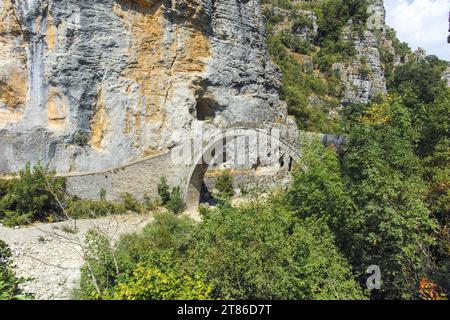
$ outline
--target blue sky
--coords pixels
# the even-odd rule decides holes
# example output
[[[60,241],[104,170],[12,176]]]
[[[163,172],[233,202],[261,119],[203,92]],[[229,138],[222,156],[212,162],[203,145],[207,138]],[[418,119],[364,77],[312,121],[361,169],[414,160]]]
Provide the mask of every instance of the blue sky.
[[[434,54],[445,60],[450,61],[450,44],[447,43],[448,29],[448,17],[450,9],[450,0],[385,0],[385,5],[387,12],[387,24],[395,29],[400,40],[408,43],[414,51],[418,47],[422,47],[426,49],[429,54]]]

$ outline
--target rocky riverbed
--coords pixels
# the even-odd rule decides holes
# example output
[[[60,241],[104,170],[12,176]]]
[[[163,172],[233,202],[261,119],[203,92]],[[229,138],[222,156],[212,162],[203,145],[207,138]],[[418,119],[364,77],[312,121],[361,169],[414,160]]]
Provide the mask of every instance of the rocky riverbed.
[[[6,242],[10,247],[13,253],[13,263],[18,276],[28,279],[22,286],[25,291],[34,295],[36,299],[52,300],[59,299],[71,299],[74,290],[79,284],[80,268],[83,264],[82,245],[86,233],[93,228],[106,235],[113,241],[117,240],[121,235],[142,230],[145,225],[152,220],[152,215],[128,215],[114,216],[92,220],[76,220],[76,229],[73,221],[48,224],[36,224],[26,227],[12,229],[0,225],[0,239]]]

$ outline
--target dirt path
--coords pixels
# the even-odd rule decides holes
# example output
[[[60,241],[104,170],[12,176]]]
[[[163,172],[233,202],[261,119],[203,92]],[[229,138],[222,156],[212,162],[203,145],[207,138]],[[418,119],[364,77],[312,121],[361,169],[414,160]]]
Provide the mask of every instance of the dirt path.
[[[121,235],[141,230],[152,219],[152,215],[123,215],[91,220],[79,220],[76,224],[78,232],[73,233],[73,222],[67,222],[48,224],[38,224],[17,229],[13,229],[0,226],[0,239],[8,243],[13,253],[13,261],[17,276],[32,278],[22,286],[25,291],[34,294],[36,299],[70,299],[72,292],[78,285],[80,274],[80,268],[83,263],[80,246],[88,230],[95,228],[115,241]]]

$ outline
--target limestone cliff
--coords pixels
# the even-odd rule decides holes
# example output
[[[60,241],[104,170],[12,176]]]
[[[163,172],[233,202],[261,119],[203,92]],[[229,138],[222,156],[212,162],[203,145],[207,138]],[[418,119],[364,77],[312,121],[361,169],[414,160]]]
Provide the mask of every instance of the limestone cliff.
[[[201,126],[221,127],[240,122],[286,122],[286,109],[278,98],[279,74],[267,55],[264,23],[259,0],[25,0],[0,0],[0,173],[14,172],[23,167],[26,162],[48,164],[60,172],[85,171],[112,167],[143,156],[163,153],[188,136],[197,134]]]
[[[445,72],[444,71],[443,77],[447,82],[447,83],[450,88],[450,65]]]
[[[308,104],[319,107],[329,102],[331,96],[338,99],[341,106],[345,106],[351,103],[368,103],[374,96],[387,93],[387,79],[392,73],[395,67],[408,61],[408,48],[397,39],[394,30],[386,25],[386,13],[383,0],[367,0],[364,10],[368,12],[364,23],[354,21],[352,16],[348,17],[342,29],[339,29],[339,39],[325,37],[320,31],[318,14],[322,14],[322,21],[326,20],[323,16],[323,9],[320,1],[297,0],[289,2],[268,1],[265,9],[273,27],[274,37],[280,38],[283,44],[300,63],[306,72],[312,74],[318,79],[339,80],[339,88],[320,95],[315,94],[309,95]],[[328,52],[327,60],[332,61],[331,65],[326,67],[326,71],[320,67],[324,60],[320,57],[325,45],[334,47],[334,52]],[[336,109],[332,107],[329,114],[335,114]],[[334,19],[340,19],[339,14]],[[325,30],[330,34],[330,30]]]
[[[386,81],[380,49],[383,48],[395,56],[395,51],[391,43],[387,39],[386,32],[388,28],[385,20],[386,12],[382,0],[372,0],[368,9],[370,16],[367,25],[367,29],[360,33],[351,32],[352,26],[352,20],[344,30],[343,38],[353,42],[356,50],[356,56],[350,64],[337,63],[333,67],[340,72],[341,78],[343,85],[342,102],[344,105],[355,102],[364,103],[368,103],[375,95],[387,93]]]

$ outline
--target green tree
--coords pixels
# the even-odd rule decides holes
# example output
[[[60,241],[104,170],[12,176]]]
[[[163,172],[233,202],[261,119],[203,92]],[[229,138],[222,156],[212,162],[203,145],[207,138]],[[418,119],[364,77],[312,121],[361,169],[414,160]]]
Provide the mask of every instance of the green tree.
[[[428,56],[425,60],[417,62],[413,61],[401,66],[397,67],[391,89],[401,94],[405,93],[409,89],[416,93],[418,102],[427,103],[433,103],[438,95],[446,86],[445,80],[442,79],[442,72],[448,67],[447,63],[440,60],[434,56]],[[420,110],[416,110],[417,113]]]
[[[442,77],[442,72],[448,67],[448,63],[440,60],[432,55],[421,61],[412,61],[396,70],[395,75],[390,83],[389,90],[397,94],[411,114],[411,125],[414,129],[416,135],[415,152],[420,158],[423,172],[423,178],[426,184],[425,197],[426,204],[432,215],[439,223],[439,231],[436,244],[430,248],[435,266],[429,268],[428,277],[436,281],[450,292],[449,276],[450,272],[450,239],[448,230],[450,229],[449,220],[450,211],[449,207],[450,191],[449,173],[450,159],[449,153],[450,147],[450,124],[448,115],[450,114],[450,91]]]
[[[308,218],[296,220],[292,218],[292,213],[282,205],[280,200],[275,198],[268,200],[257,199],[239,208],[226,206],[210,210],[203,210],[203,221],[198,226],[194,234],[195,239],[189,251],[189,268],[204,274],[208,282],[214,286],[213,296],[218,298],[235,299],[363,299],[364,294],[355,281],[349,266],[335,245],[332,234],[326,225],[320,219]]]
[[[374,264],[380,266],[383,274],[382,290],[374,296],[381,298],[412,298],[417,296],[419,277],[424,275],[430,262],[426,250],[434,241],[436,223],[431,217],[423,197],[425,185],[421,177],[422,170],[420,164],[420,160],[414,152],[417,134],[412,126],[411,113],[400,101],[389,100],[385,103],[366,106],[353,113],[348,127],[349,139],[342,161],[347,187],[357,208],[353,218],[356,223],[356,230],[353,241],[353,255],[349,257],[358,272],[362,274],[367,266]]]
[[[63,211],[60,201],[65,200],[65,179],[61,178],[55,177],[55,173],[45,168],[38,164],[32,170],[29,164],[24,169],[20,171],[17,179],[13,180],[8,192],[0,201],[0,218],[3,218],[5,223],[9,225],[27,224],[37,220],[42,221],[49,219],[61,219]]]
[[[319,218],[326,222],[334,233],[341,250],[349,256],[354,249],[351,245],[355,230],[355,217],[356,207],[347,189],[346,183],[341,174],[341,170],[339,158],[335,151],[330,147],[326,147],[319,141],[304,141],[302,144],[302,157],[293,174],[293,180],[288,189],[285,195],[285,200],[289,205],[291,209],[297,217],[303,219],[309,217]]]

